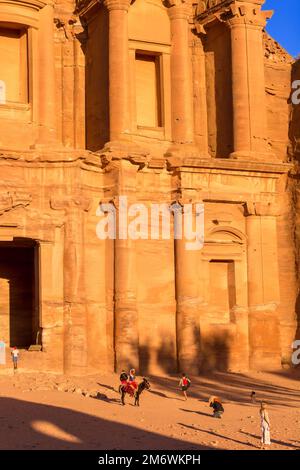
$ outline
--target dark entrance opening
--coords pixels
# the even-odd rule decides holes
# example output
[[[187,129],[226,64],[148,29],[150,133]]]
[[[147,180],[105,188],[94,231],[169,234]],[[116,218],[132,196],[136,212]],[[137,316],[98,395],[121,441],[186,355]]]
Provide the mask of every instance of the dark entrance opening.
[[[38,245],[35,241],[26,239],[16,239],[12,242],[0,242],[0,338],[11,346],[16,346],[19,348],[27,348],[31,345],[37,343],[37,336],[39,329],[39,302],[38,263]]]

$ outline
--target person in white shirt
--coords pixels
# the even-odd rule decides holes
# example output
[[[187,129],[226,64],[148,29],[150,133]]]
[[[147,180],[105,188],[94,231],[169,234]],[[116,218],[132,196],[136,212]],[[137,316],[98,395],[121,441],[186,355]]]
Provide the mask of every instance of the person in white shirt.
[[[12,349],[11,353],[13,364],[14,370],[15,372],[18,368],[19,352],[19,351],[16,346]]]
[[[271,445],[270,432],[270,422],[266,404],[262,402],[261,405],[260,409],[261,427],[262,436],[261,439],[261,449],[266,449],[266,446],[270,446]]]

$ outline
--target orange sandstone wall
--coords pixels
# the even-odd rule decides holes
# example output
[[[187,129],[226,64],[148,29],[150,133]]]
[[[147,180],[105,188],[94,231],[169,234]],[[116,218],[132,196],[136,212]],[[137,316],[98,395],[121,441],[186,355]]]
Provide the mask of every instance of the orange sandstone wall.
[[[292,177],[294,194],[294,208],[293,206],[295,217],[295,237],[296,265],[298,280],[298,285],[296,303],[296,311],[298,320],[297,339],[300,339],[300,298],[299,294],[300,264],[300,203],[299,172],[300,148],[300,104],[291,104],[291,111],[290,135],[291,145],[291,150],[293,153],[295,164],[295,170]],[[293,64],[292,75],[292,81],[300,80],[300,60],[298,60]]]
[[[288,178],[282,178],[278,186],[281,196],[279,202],[277,224],[280,297],[279,313],[282,363],[290,362],[291,345],[294,340],[297,322],[295,310],[295,301],[297,293],[296,264],[295,255],[294,232],[295,227],[293,193],[293,182]],[[278,160],[283,161],[290,161],[292,157],[290,149],[290,102],[292,71],[292,59],[287,53],[275,40],[265,33],[264,37],[265,47],[265,67],[266,89],[268,117],[269,145]]]
[[[198,154],[175,169],[164,156],[172,141],[171,110],[171,73],[172,42],[169,15],[161,0],[135,0],[128,13],[129,55],[129,111],[128,134],[136,145],[133,152],[127,150],[96,153],[109,141],[108,56],[108,12],[96,3],[82,21],[73,15],[74,2],[58,1],[55,5],[53,31],[54,42],[56,143],[44,142],[44,147],[28,150],[38,137],[38,119],[29,123],[14,110],[2,109],[0,133],[1,159],[1,234],[3,238],[26,237],[41,241],[41,325],[43,333],[43,351],[31,368],[43,366],[49,370],[79,373],[114,370],[115,352],[132,346],[133,356],[143,373],[163,373],[176,371],[182,333],[176,325],[178,313],[197,312],[195,322],[186,321],[185,347],[194,354],[197,346],[200,369],[227,369],[243,371],[249,368],[280,367],[280,361],[288,362],[296,328],[295,303],[297,291],[294,244],[295,204],[287,179],[287,167],[279,163],[288,161],[291,64],[289,56],[270,38],[265,38],[265,68],[269,146],[274,154],[270,162],[227,159],[233,150],[233,116],[230,30],[222,23],[208,24],[206,34],[189,35],[190,73],[193,78],[194,134]],[[180,251],[172,239],[160,241],[140,240],[124,244],[96,238],[97,204],[125,194],[135,202],[171,203],[177,197],[205,201],[205,246],[201,252],[175,268]],[[138,127],[136,120],[134,78],[135,51],[145,49],[160,54],[164,126],[152,129]],[[299,138],[299,111],[295,107],[289,135],[297,158],[296,142]],[[182,158],[191,156],[189,147],[182,151]],[[299,64],[294,64],[294,74],[299,74]],[[178,299],[178,279],[182,289]],[[193,326],[196,334],[188,336]],[[280,300],[277,287],[279,281]]]

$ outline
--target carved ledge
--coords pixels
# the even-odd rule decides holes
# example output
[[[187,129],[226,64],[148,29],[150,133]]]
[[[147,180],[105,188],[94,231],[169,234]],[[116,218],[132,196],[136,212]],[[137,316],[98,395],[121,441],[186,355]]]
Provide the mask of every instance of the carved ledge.
[[[70,211],[76,209],[82,210],[87,212],[90,208],[91,204],[91,200],[92,199],[81,196],[64,196],[64,194],[61,198],[57,197],[51,198],[50,203],[50,207],[54,210],[61,210]]]
[[[0,215],[1,215],[5,212],[7,212],[17,207],[25,207],[29,205],[31,203],[32,199],[31,195],[28,193],[18,192],[14,192],[12,193],[8,192],[0,195]]]

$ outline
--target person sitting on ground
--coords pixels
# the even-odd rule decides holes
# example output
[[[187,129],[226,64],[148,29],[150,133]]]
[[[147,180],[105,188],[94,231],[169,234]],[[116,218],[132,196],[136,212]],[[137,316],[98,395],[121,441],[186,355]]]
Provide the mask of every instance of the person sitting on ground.
[[[183,374],[182,372],[182,376],[180,380],[179,385],[181,388],[181,390],[183,393],[185,400],[187,400],[187,391],[190,386],[191,382],[191,381],[184,372]]]
[[[215,396],[213,396],[209,398],[209,404],[213,409],[213,417],[221,419],[223,412],[224,414],[224,409],[220,398]]]

